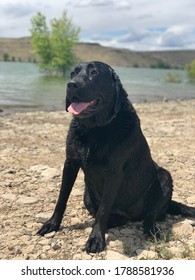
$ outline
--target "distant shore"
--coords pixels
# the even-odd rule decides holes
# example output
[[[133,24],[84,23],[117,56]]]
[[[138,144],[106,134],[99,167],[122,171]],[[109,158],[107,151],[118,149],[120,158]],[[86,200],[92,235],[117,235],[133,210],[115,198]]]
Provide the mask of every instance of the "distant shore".
[[[103,61],[108,64],[112,66],[131,67],[145,67],[149,68],[153,67],[162,68],[169,68],[184,69],[185,65],[191,63],[195,56],[195,50],[155,51],[139,51],[141,52],[132,51],[128,49],[120,48],[104,47],[97,43],[88,43],[80,42],[75,46],[74,51],[78,61],[89,61],[96,60]],[[0,38],[0,60],[2,60],[5,53],[9,56],[9,61],[30,62],[36,62],[40,59],[33,54],[32,45],[31,47],[30,37],[23,38]]]

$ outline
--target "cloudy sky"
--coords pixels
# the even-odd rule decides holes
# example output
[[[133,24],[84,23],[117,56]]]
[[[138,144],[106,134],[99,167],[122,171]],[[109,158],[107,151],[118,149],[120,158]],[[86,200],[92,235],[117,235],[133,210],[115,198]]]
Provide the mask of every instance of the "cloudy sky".
[[[62,15],[62,11],[66,10],[74,25],[81,27],[80,40],[87,42],[97,42],[103,45],[107,46],[127,48],[134,50],[154,50],[177,49],[195,49],[195,0],[71,0],[0,0],[0,37],[19,37],[30,36],[29,30],[31,17],[39,11],[45,15],[49,19],[54,18],[58,18]]]

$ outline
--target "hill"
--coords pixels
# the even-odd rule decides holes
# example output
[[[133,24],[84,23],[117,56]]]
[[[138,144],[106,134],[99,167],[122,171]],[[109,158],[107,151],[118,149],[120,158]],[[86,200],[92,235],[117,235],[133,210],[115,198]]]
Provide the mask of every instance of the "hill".
[[[104,47],[98,44],[90,43],[79,43],[74,50],[79,62],[80,61],[100,60],[113,66],[134,67],[159,67],[164,68],[168,67],[175,68],[184,68],[186,64],[190,63],[195,57],[195,50],[163,51],[140,52],[136,52],[125,49],[108,47]],[[38,59],[33,53],[31,44],[30,43],[30,37],[26,38],[20,38],[14,39],[4,38],[0,38],[0,60],[4,60],[4,54],[9,54],[9,60],[16,61],[23,61],[28,62],[37,61]]]

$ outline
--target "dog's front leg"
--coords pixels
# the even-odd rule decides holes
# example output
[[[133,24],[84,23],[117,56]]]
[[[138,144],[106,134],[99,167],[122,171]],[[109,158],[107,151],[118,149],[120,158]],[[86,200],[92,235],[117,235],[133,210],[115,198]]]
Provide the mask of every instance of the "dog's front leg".
[[[103,251],[106,245],[105,240],[105,233],[107,229],[108,218],[109,218],[114,201],[117,194],[117,191],[120,183],[117,177],[117,176],[116,172],[115,175],[111,177],[107,175],[108,179],[109,180],[105,180],[104,190],[102,199],[96,216],[94,225],[92,231],[86,244],[86,252],[89,253],[97,253]]]
[[[64,165],[62,181],[61,188],[58,200],[53,214],[51,218],[47,221],[42,226],[37,233],[38,234],[43,235],[50,232],[58,230],[60,226],[63,215],[65,211],[67,202],[79,170],[79,165],[69,160],[66,160]]]

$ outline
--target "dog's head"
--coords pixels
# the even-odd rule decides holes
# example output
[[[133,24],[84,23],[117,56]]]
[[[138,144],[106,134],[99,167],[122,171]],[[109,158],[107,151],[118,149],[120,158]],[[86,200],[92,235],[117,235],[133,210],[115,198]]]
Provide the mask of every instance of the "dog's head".
[[[67,84],[66,110],[71,113],[77,118],[81,121],[87,126],[91,127],[100,126],[104,125],[108,123],[116,116],[120,109],[122,103],[124,99],[127,99],[127,95],[123,88],[119,79],[112,68],[108,65],[101,62],[94,61],[90,62],[85,62],[78,64],[70,74],[70,80]]]

